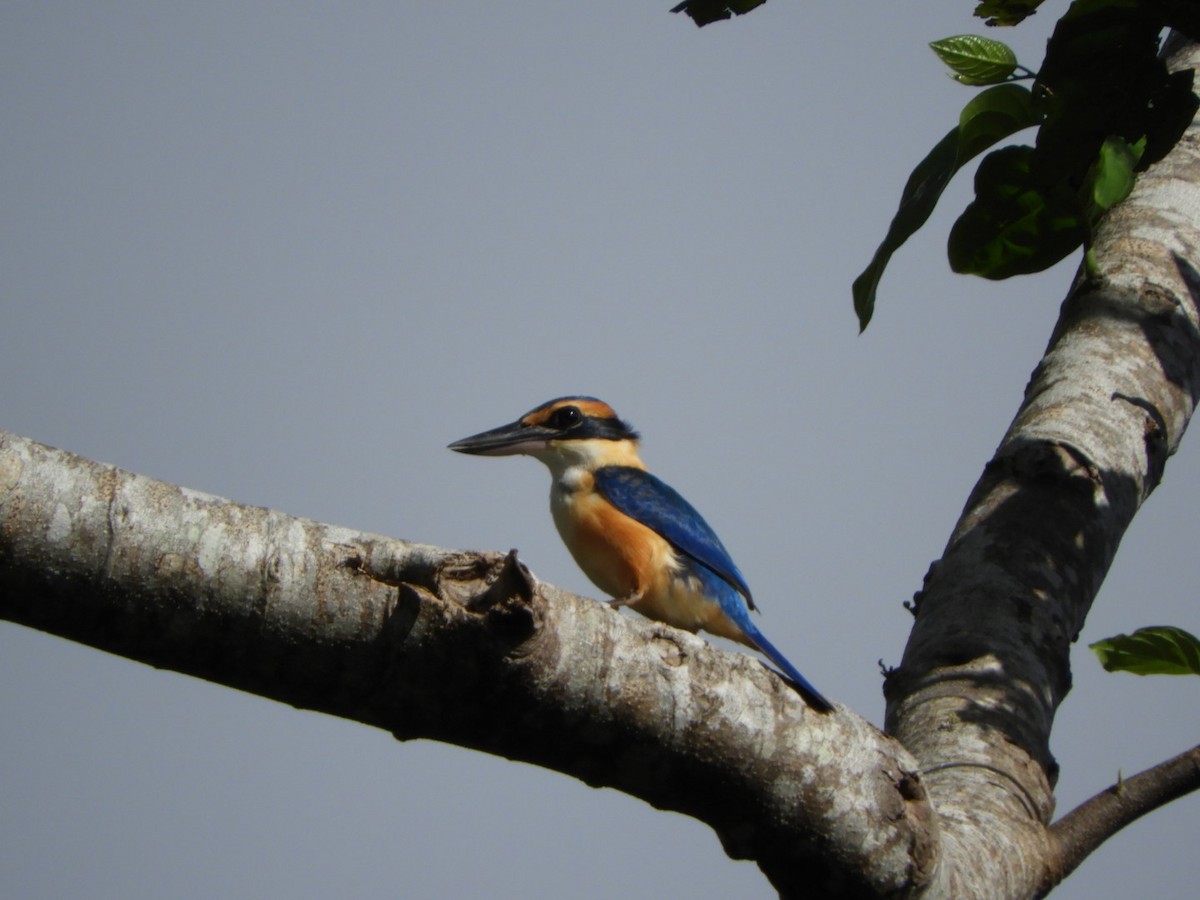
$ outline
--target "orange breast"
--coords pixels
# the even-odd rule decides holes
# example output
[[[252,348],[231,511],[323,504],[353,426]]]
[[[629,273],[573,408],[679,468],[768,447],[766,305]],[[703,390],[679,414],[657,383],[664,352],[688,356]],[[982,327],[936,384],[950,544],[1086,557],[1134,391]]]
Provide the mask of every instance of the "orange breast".
[[[568,483],[555,484],[551,497],[551,509],[560,535],[579,566],[594,584],[611,597],[631,601],[627,604],[642,615],[694,632],[701,629],[744,643],[749,641],[722,610],[716,599],[705,594],[699,579],[690,576],[669,542],[651,529],[621,512],[594,490],[594,478],[589,472],[580,472]]]
[[[555,508],[555,520],[564,542],[583,571],[602,590],[616,598],[630,597],[645,592],[654,580],[654,570],[665,562],[663,552],[671,553],[669,545],[652,530],[619,512],[595,492],[581,489],[562,501],[560,509]]]

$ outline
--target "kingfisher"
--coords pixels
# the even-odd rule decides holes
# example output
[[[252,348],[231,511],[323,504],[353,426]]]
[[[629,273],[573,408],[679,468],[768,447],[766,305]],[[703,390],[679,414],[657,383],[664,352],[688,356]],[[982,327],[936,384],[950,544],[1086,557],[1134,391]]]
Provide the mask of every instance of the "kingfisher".
[[[755,649],[770,659],[795,686],[812,707],[823,712],[834,708],[758,629],[750,614],[756,607],[745,579],[710,525],[679,493],[649,472],[638,454],[639,434],[619,417],[609,405],[591,396],[567,396],[545,402],[515,421],[451,443],[448,449],[472,455],[530,455],[548,466],[552,477],[550,507],[557,530],[578,565],[593,583],[612,598],[613,607],[627,606],[650,618],[693,632],[701,629]]]

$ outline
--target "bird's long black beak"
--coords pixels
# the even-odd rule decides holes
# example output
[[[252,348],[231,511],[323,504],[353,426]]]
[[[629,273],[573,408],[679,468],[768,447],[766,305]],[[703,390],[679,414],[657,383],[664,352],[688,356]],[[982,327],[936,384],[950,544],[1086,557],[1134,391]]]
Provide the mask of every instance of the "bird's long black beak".
[[[520,420],[458,440],[448,445],[448,449],[463,453],[475,455],[511,455],[534,452],[546,448],[550,439],[561,436],[556,430],[542,426],[526,425]]]

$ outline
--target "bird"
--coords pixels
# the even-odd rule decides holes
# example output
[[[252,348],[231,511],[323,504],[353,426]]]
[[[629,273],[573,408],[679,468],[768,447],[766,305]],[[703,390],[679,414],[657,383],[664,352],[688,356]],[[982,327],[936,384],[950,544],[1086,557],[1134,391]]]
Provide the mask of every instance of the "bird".
[[[694,633],[701,629],[757,650],[776,665],[813,709],[826,713],[834,707],[763,634],[750,616],[756,607],[747,582],[718,537],[698,511],[676,491],[647,470],[638,453],[640,435],[606,403],[591,396],[564,396],[545,402],[514,421],[453,442],[447,448],[465,454],[488,456],[529,455],[545,464],[551,472],[550,508],[559,535],[586,576],[612,599],[613,607],[627,606],[648,617]]]

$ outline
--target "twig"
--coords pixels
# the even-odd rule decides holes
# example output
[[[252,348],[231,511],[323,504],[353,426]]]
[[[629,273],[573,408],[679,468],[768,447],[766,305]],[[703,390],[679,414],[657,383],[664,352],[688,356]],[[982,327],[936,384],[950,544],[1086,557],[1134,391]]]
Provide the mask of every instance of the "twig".
[[[1176,799],[1200,788],[1200,744],[1174,758],[1163,762],[1128,779],[1119,779],[1117,783],[1087,800],[1050,827],[1048,835],[1054,846],[1045,878],[1037,896],[1042,896],[1076,869],[1082,861],[1103,842],[1122,828],[1144,815]]]

